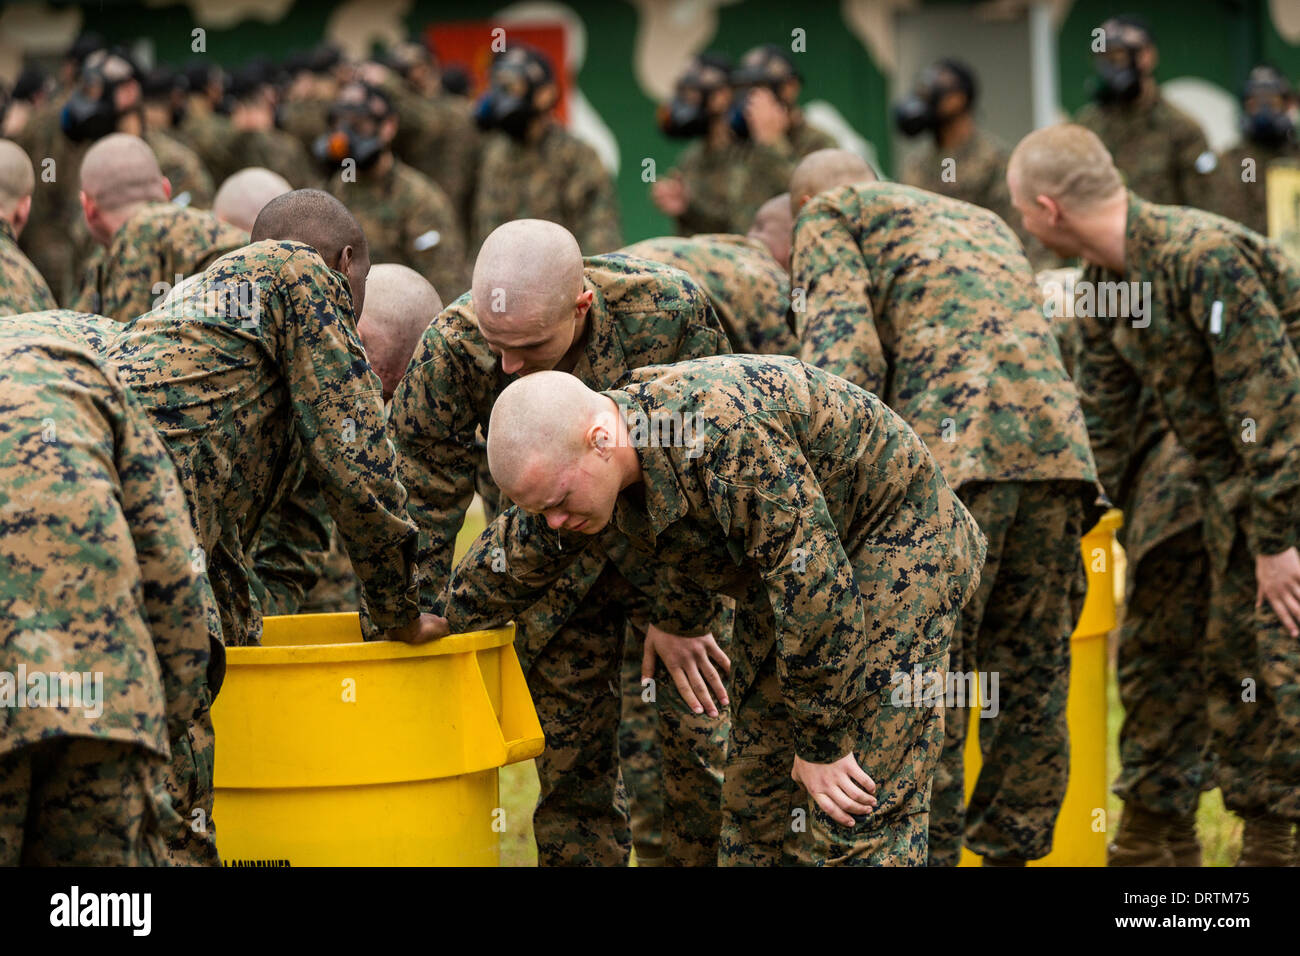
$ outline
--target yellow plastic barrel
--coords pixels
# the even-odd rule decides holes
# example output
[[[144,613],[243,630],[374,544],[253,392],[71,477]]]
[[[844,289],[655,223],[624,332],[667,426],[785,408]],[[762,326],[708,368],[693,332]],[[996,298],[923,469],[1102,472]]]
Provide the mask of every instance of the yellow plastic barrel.
[[[498,767],[538,756],[544,747],[542,732],[513,647],[513,628],[453,635],[418,647],[394,642],[362,642],[358,617],[355,613],[265,618],[263,646],[227,649],[227,678],[213,710],[216,747],[214,819],[222,862],[233,866],[498,865],[499,837],[504,830],[527,822],[507,820],[498,797]]]
[[[1118,548],[1114,538],[1122,523],[1122,513],[1112,509],[1082,538],[1081,549],[1088,576],[1088,589],[1080,619],[1072,636],[1070,684],[1067,712],[1070,738],[1069,783],[1055,829],[1052,852],[1029,866],[1106,866],[1106,807],[1109,776],[1106,757],[1107,728],[1106,715],[1107,634],[1116,626]],[[978,709],[973,710],[965,750],[966,795],[969,800],[981,763],[977,729]],[[980,857],[963,848],[960,866],[980,865]]]

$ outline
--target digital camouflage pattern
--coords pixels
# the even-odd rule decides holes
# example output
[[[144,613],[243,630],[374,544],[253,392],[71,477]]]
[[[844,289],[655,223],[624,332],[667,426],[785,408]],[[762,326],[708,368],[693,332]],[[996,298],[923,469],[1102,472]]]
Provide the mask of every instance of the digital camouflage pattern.
[[[51,335],[83,346],[95,355],[102,355],[111,340],[121,328],[120,323],[103,316],[77,312],[73,310],[52,309],[7,317],[0,324],[0,339],[29,337],[34,334]]]
[[[616,757],[622,641],[635,591],[623,578],[636,568],[611,569],[604,555],[589,552],[542,600],[517,615],[517,646],[549,745],[538,763],[543,793],[533,821],[541,863],[626,862],[629,844],[624,794],[618,786]],[[440,590],[449,578],[456,535],[485,472],[485,449],[478,435],[486,434],[492,405],[510,381],[480,333],[468,293],[441,311],[426,331],[392,400],[389,424],[399,455],[400,476],[409,494],[408,508],[420,529],[420,564],[426,575],[422,606],[441,610]],[[645,260],[618,254],[585,259],[585,288],[595,293],[586,318],[586,346],[572,373],[594,388],[614,387],[631,369],[726,352],[726,335],[702,288],[684,272]],[[680,863],[716,858],[717,790],[695,783],[665,821],[665,840]],[[719,752],[705,760],[699,740],[717,736],[716,721],[684,714],[678,736],[665,732],[662,746],[674,765],[697,767],[693,780],[707,781],[720,765]],[[665,629],[699,628],[714,612],[711,602],[692,620]],[[499,492],[487,482],[481,490],[491,518]],[[712,842],[691,836],[711,828]]]
[[[1208,745],[1207,694],[1204,668],[1199,665],[1206,651],[1210,587],[1208,557],[1198,523],[1163,540],[1129,575],[1130,582],[1118,647],[1117,679],[1124,715],[1119,734],[1120,771],[1112,789],[1127,805],[1134,804],[1156,814],[1187,816],[1196,812],[1201,791],[1213,785],[1212,760]]]
[[[721,146],[699,139],[681,152],[675,172],[686,186],[687,210],[675,220],[678,234],[688,236],[700,233],[722,233],[745,234],[751,225],[759,207],[769,199],[787,191],[790,177],[799,158],[786,142],[768,146],[749,140],[728,143]]]
[[[1267,196],[1267,169],[1274,165],[1296,166],[1300,161],[1300,144],[1288,143],[1278,149],[1246,141],[1225,151],[1219,157],[1216,173],[1211,182],[1207,183],[1206,196],[1197,205],[1236,221],[1261,234],[1268,235]]]
[[[485,135],[472,216],[473,247],[476,251],[488,234],[504,222],[524,218],[536,218],[560,223],[574,235],[586,256],[612,252],[623,245],[617,197],[612,177],[593,148],[556,123],[551,125],[536,144],[520,144],[501,132]]]
[[[7,220],[0,219],[0,316],[53,309],[56,305],[53,295],[43,277],[18,246],[12,227]]]
[[[1101,105],[1089,102],[1079,110],[1073,121],[1095,133],[1110,152],[1129,189],[1151,202],[1191,206],[1203,204],[1217,161],[1199,124],[1156,92],[1128,105]]]
[[[957,866],[963,845],[982,857],[1036,860],[1050,853],[1055,824],[1066,790],[1069,766],[1067,711],[1071,636],[1080,614],[1087,585],[1078,542],[1085,531],[1083,503],[1073,482],[969,482],[958,493],[988,539],[988,554],[978,590],[965,607],[951,643],[949,669],[956,674],[998,674],[994,712],[986,699],[977,708],[968,696],[963,707],[948,701],[943,752],[935,778],[929,828],[929,866]],[[972,714],[976,714],[982,761],[970,801],[965,800],[964,750]]]
[[[247,233],[216,218],[210,211],[178,206],[169,202],[146,203],[120,227],[106,250],[89,265],[79,296],[71,308],[77,311],[104,315],[126,322],[151,309],[184,277],[203,270],[215,260],[248,243]]]
[[[105,746],[88,750],[106,761],[107,774],[97,779],[63,753],[33,749],[22,768],[30,782],[51,780],[69,788],[61,797],[47,788],[42,802],[80,808],[88,818],[103,823],[106,810],[85,804],[101,787],[149,777],[149,786],[122,790],[118,834],[162,820],[160,836],[185,848],[177,862],[215,862],[210,739],[206,742],[207,773],[180,764],[177,743],[206,725],[210,678],[220,681],[220,644],[214,642],[217,611],[209,581],[191,565],[195,541],[180,482],[164,445],[111,366],[83,345],[58,337],[47,312],[5,326],[0,336],[0,400],[10,412],[0,427],[0,469],[12,474],[0,494],[0,568],[4,671],[92,673],[103,677],[102,713],[77,705],[4,707],[0,751],[8,759],[46,741],[91,738]],[[203,808],[205,833],[185,834],[177,812]],[[13,790],[0,800],[0,818],[16,812]],[[172,805],[162,793],[164,785],[189,802]],[[115,753],[123,777],[112,777]],[[88,831],[80,824],[71,831],[86,839]],[[39,817],[48,807],[26,807]]]
[[[412,91],[403,83],[394,81],[382,84],[382,88],[389,94],[400,119],[398,130],[393,142],[393,150],[401,160],[427,177],[442,189],[454,208],[461,235],[470,236],[473,195],[477,179],[482,137],[472,117],[472,106],[466,98],[443,94],[428,98]]]
[[[954,148],[940,149],[933,140],[907,158],[900,179],[902,183],[980,206],[993,212],[1014,230],[1035,269],[1049,268],[1057,258],[1023,228],[1021,217],[1013,206],[1006,178],[1009,148],[993,135],[977,127],[970,139]]]
[[[265,130],[235,130],[227,121],[222,136],[211,150],[211,158],[207,160],[213,181],[219,186],[231,175],[247,167],[263,167],[280,175],[294,188],[303,188],[315,185],[315,166],[308,151],[296,137],[284,130],[273,128]]]
[[[1293,465],[1300,434],[1300,365],[1293,345],[1300,333],[1300,271],[1276,245],[1254,232],[1213,214],[1152,204],[1129,193],[1124,276],[1090,269],[1096,279],[1150,283],[1149,317],[1087,316],[1080,319],[1084,344],[1078,381],[1099,461],[1123,461],[1145,389],[1209,489],[1202,503],[1211,585],[1206,654],[1210,727],[1226,806],[1238,813],[1270,812],[1293,819],[1300,817],[1300,654],[1270,607],[1254,608],[1254,555],[1279,553],[1296,544],[1300,475]],[[1260,700],[1248,704],[1242,701],[1242,679],[1257,678]],[[1111,475],[1122,470],[1118,464],[1105,465]]]
[[[386,262],[406,265],[423,275],[446,301],[451,301],[469,288],[464,242],[455,210],[445,194],[437,185],[399,160],[394,160],[391,169],[382,174],[374,170],[358,170],[355,182],[343,182],[339,173],[332,176],[327,186],[328,191],[346,205],[362,227],[368,243],[372,262]]]
[[[860,834],[818,825],[816,809],[806,858],[822,862],[920,862],[926,842],[914,824],[928,812],[930,775],[938,758],[940,715],[883,714],[880,696],[896,672],[921,662],[943,671],[952,625],[977,583],[984,556],[983,536],[914,432],[872,394],[789,357],[723,356],[633,371],[621,388],[604,392],[619,405],[635,435],[635,421],[696,420],[698,440],[638,447],[643,483],[638,492],[619,495],[609,527],[579,549],[580,535],[550,533],[541,518],[510,508],[485,531],[459,565],[446,602],[453,631],[507,621],[560,578],[579,556],[594,548],[616,553],[626,546],[656,562],[648,567],[664,581],[649,619],[701,618],[713,591],[735,598],[736,610],[730,646],[733,723],[727,754],[720,861],[780,863],[791,818],[788,801],[754,801],[743,770],[750,761],[766,761],[778,779],[788,777],[794,754],[824,764],[853,751],[878,784],[880,805]],[[761,691],[772,672],[780,679],[777,701]]]
[[[726,331],[731,351],[737,353],[798,355],[798,345],[790,318],[789,277],[762,242],[741,235],[721,234],[702,234],[689,237],[665,237],[645,240],[623,248],[624,253],[673,266],[692,276],[704,289]]]
[[[1043,312],[1035,277],[1010,227],[985,209],[893,182],[843,186],[812,197],[798,216],[792,260],[792,289],[806,289],[806,309],[800,316],[803,359],[877,394],[918,433],[941,466],[949,483],[958,490],[966,481],[1076,480],[1089,487],[1097,478],[1077,394],[1064,369],[1054,334]]]
[[[247,552],[286,477],[294,471],[296,447],[319,483],[364,586],[363,630],[367,636],[411,623],[419,615],[414,560],[417,534],[405,512],[404,491],[396,479],[395,454],[385,433],[380,381],[369,366],[357,335],[352,300],[345,277],[331,270],[312,248],[296,241],[256,242],[222,258],[158,307],[125,325],[109,352],[167,443],[177,463],[221,611],[226,644],[254,643],[260,639],[260,616],[250,604]]]

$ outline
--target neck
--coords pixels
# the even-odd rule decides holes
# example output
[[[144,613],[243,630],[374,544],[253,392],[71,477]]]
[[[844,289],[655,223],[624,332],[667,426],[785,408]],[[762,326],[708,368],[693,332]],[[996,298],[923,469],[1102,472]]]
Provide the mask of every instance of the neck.
[[[589,319],[590,309],[586,309],[575,323],[574,336],[570,346],[555,367],[556,371],[570,372],[575,367],[585,347],[589,325]]]
[[[625,420],[619,405],[607,396],[603,396],[614,416],[614,426],[616,437],[615,446],[612,452],[613,460],[618,472],[620,493],[635,484],[639,483],[644,479],[638,455],[632,444]]]
[[[111,213],[104,214],[105,223],[109,229],[107,240],[101,244],[106,247],[111,246],[116,236],[130,219],[145,205],[146,201],[138,201],[118,208]]]
[[[962,146],[974,135],[974,124],[972,116],[967,112],[952,119],[937,129],[935,136],[937,146],[941,149],[949,149]]]
[[[1081,244],[1081,256],[1087,261],[1118,274],[1125,273],[1125,248],[1127,235],[1128,191],[1121,190],[1115,196],[1076,216],[1079,234],[1086,237]]]
[[[525,138],[527,143],[531,145],[537,144],[543,137],[549,128],[552,121],[551,113],[547,112],[539,115],[530,122]]]
[[[731,132],[726,113],[711,119],[706,139],[709,146],[715,148],[725,147],[731,139]]]

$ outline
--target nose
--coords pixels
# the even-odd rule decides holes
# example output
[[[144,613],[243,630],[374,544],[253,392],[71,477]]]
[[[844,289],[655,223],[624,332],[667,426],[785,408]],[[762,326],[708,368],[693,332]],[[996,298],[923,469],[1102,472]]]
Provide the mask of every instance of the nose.
[[[503,352],[501,356],[501,361],[502,369],[505,374],[514,374],[520,370],[524,364],[522,359],[511,355],[510,353]]]
[[[560,530],[566,523],[568,516],[564,513],[556,511],[548,515],[546,519],[549,527],[553,530]]]

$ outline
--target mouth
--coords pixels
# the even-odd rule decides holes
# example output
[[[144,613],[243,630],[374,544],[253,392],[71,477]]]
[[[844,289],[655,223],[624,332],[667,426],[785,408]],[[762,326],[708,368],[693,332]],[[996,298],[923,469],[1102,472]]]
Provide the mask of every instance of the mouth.
[[[582,530],[588,523],[587,518],[575,525],[572,525],[568,530],[572,532],[578,532]]]

